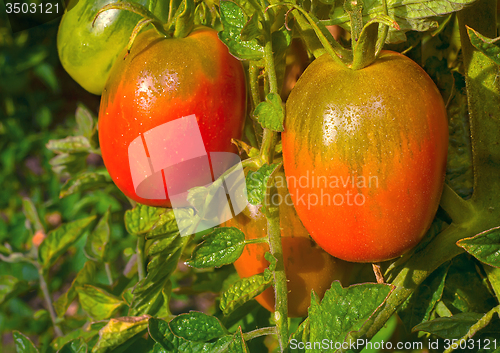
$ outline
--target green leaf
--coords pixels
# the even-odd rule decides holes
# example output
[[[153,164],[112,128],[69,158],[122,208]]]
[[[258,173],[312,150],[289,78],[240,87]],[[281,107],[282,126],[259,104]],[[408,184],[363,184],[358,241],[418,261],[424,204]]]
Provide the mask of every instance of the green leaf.
[[[468,253],[464,253],[452,259],[446,279],[445,286],[443,291],[442,300],[452,313],[465,312],[487,312],[498,303],[497,299],[491,292],[487,280],[478,273],[477,267],[477,263]]]
[[[263,37],[263,31],[260,24],[259,19],[259,15],[258,13],[254,13],[244,26],[241,32],[241,33],[240,37],[242,41],[251,41],[258,38],[259,37]]]
[[[73,340],[65,344],[57,353],[87,353],[88,351],[88,346],[86,342],[81,338],[80,338]]]
[[[284,111],[281,98],[278,94],[273,93],[269,93],[266,97],[266,101],[259,103],[255,109],[253,115],[262,126],[264,128],[279,132],[283,131]]]
[[[500,65],[500,47],[499,43],[500,37],[492,39],[486,37],[482,35],[470,27],[466,26],[467,28],[467,32],[471,40],[471,44],[477,49],[498,65]]]
[[[180,233],[178,228],[177,221],[173,210],[169,210],[166,212],[161,214],[159,219],[154,225],[151,229],[146,235],[146,239],[154,239],[167,236],[168,237],[172,237]],[[192,208],[187,208],[184,210],[188,211],[189,215],[194,215]]]
[[[267,164],[262,166],[257,172],[249,171],[246,178],[247,192],[249,202],[254,205],[258,205],[263,204],[263,200],[266,193],[268,179],[278,165],[279,164],[275,164],[267,165]]]
[[[26,291],[29,289],[28,283],[13,276],[8,275],[0,276],[0,305],[8,300],[13,297],[17,296],[17,295]]]
[[[105,290],[86,284],[80,287],[75,287],[79,297],[79,301],[84,311],[92,318],[97,321],[106,319],[112,317],[122,306],[126,305],[125,302],[108,293]]]
[[[414,327],[412,331],[422,331],[434,334],[440,337],[450,339],[458,339],[466,335],[470,328],[482,318],[484,314],[468,312],[466,313],[461,313],[448,317],[443,317],[422,323]]]
[[[33,73],[43,82],[55,93],[60,93],[60,87],[57,76],[54,69],[54,66],[46,62],[42,62],[33,69]]]
[[[167,352],[178,352],[189,353],[208,352],[212,353],[221,352],[247,352],[245,344],[240,330],[233,335],[227,335],[222,337],[211,343],[192,341],[187,340],[174,334],[166,321],[160,319],[152,318],[149,321],[148,331],[153,340],[158,344]]]
[[[66,153],[63,153],[56,156],[49,161],[53,171],[57,174],[61,174],[66,173],[73,175],[80,172],[86,168],[86,159],[89,153],[74,153],[70,154]]]
[[[233,284],[230,288],[223,292],[220,304],[221,309],[226,316],[245,303],[266,290],[272,283],[272,278],[268,279],[267,280],[263,274],[259,274],[242,279]]]
[[[386,43],[396,43],[406,40],[404,33],[410,30],[421,31],[426,31],[438,27],[437,17],[443,15],[458,11],[475,2],[477,0],[431,0],[411,1],[387,0],[387,4],[388,16],[396,21],[400,27],[399,31],[390,28]],[[364,0],[363,13],[363,17],[364,23],[384,13],[382,0]],[[337,24],[349,29],[349,17],[342,6],[336,6],[330,14],[331,20],[324,23],[331,25]]]
[[[153,227],[160,219],[162,215],[168,212],[172,212],[173,211],[164,208],[145,206],[147,205],[137,204],[138,205],[131,210],[127,210],[125,213],[125,225],[129,233],[137,236],[142,235],[149,232]]]
[[[497,227],[481,233],[473,237],[460,240],[457,244],[480,261],[494,267],[500,267],[500,227]]]
[[[74,194],[74,193],[101,188],[111,183],[112,182],[109,175],[106,171],[94,172],[90,172],[86,171],[69,179],[65,182],[61,189],[59,196],[61,198]]]
[[[45,271],[56,262],[59,257],[83,235],[87,228],[94,220],[96,216],[93,216],[64,224],[52,231],[51,230],[38,249],[38,260]]]
[[[353,285],[344,289],[338,281],[334,281],[331,288],[327,290],[323,299],[320,303],[316,295],[312,295],[309,311],[310,331],[310,341],[320,341],[325,337],[334,342],[343,342],[351,337],[352,333],[368,328],[364,325],[367,321],[385,302],[393,289],[390,285],[369,283],[357,285]]]
[[[257,39],[249,40],[242,40],[241,35],[245,26],[248,21],[248,17],[239,5],[231,1],[224,0],[220,2],[221,21],[223,25],[223,31],[219,32],[219,37],[227,46],[231,54],[243,60],[259,60],[263,58],[264,51],[262,46],[258,43]]]
[[[189,34],[193,28],[194,20],[193,16],[195,7],[194,0],[183,0],[178,10],[178,14],[176,13],[175,23],[174,38],[183,38]]]
[[[73,340],[81,338],[88,342],[98,334],[100,329],[106,325],[106,322],[100,322],[96,323],[89,324],[89,327],[79,328],[71,332],[64,336],[55,338],[52,342],[51,345],[55,350],[59,350],[67,343]]]
[[[115,348],[128,341],[132,344],[133,343],[132,339],[137,338],[147,329],[148,325],[149,315],[144,315],[139,317],[127,317],[113,318],[109,320],[108,324],[99,331],[99,340],[94,348],[93,347],[92,353],[106,353],[111,351]]]
[[[144,279],[137,283],[133,291],[133,298],[128,315],[138,315],[147,314],[161,316],[166,316],[170,314],[168,308],[171,289],[170,278],[171,274],[176,268],[187,238],[175,235],[170,238],[169,237],[158,240],[158,244],[148,250],[148,256],[150,256],[150,251],[154,251],[154,257],[152,255],[147,267],[148,274]],[[164,246],[160,245],[163,241],[166,245]],[[163,249],[160,251],[156,251],[159,247]]]
[[[31,199],[27,198],[23,198],[23,212],[28,220],[33,226],[35,232],[40,231],[44,231],[44,228],[39,218],[39,216],[35,206]]]
[[[245,234],[236,228],[222,227],[216,229],[211,233],[205,236],[203,242],[196,247],[193,251],[191,259],[185,263],[196,268],[219,267],[232,263],[237,260],[244,250],[245,244]]]
[[[108,247],[110,239],[110,227],[109,222],[110,210],[108,209],[99,221],[97,225],[87,238],[86,243],[84,249],[86,256],[90,259],[99,262],[108,262]]]
[[[65,138],[58,140],[50,140],[46,145],[47,148],[52,151],[58,153],[71,153],[92,152],[92,147],[89,141],[86,137],[82,136],[69,136]]]
[[[296,332],[295,332],[291,335],[289,345],[291,353],[304,353],[306,349],[300,349],[297,344],[297,348],[295,344],[292,346],[290,343],[292,342],[296,343],[301,342],[310,342],[310,325],[309,318],[306,318],[299,326]]]
[[[84,105],[80,103],[76,109],[75,118],[76,122],[78,126],[78,130],[79,134],[88,139],[88,141],[92,142],[92,138],[95,132],[95,126],[94,122],[96,119],[92,112]]]
[[[169,322],[171,331],[177,336],[185,339],[191,341],[207,342],[214,339],[219,338],[229,333],[222,325],[220,321],[215,317],[199,312],[192,312],[179,315]]]
[[[40,352],[38,350],[30,339],[19,331],[13,331],[13,338],[15,342],[16,350],[17,353],[36,353]]]
[[[441,299],[443,292],[447,273],[451,263],[445,263],[436,270],[428,277],[418,287],[402,305],[398,310],[398,313],[401,319],[409,330],[415,326],[430,319],[431,313],[437,302]]]
[[[58,298],[54,303],[54,307],[58,316],[61,317],[64,315],[72,301],[76,298],[77,294],[76,288],[92,282],[94,280],[96,269],[95,263],[91,261],[87,261],[82,269],[78,273],[71,285],[69,289]]]

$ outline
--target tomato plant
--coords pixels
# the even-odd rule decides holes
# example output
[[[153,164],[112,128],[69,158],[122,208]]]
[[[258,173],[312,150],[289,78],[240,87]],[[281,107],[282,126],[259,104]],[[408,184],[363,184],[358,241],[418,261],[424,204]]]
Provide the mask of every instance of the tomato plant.
[[[392,52],[383,52],[377,60],[365,68],[354,70],[337,63],[327,54],[314,61],[302,75],[287,101],[285,127],[282,135],[284,164],[293,200],[299,216],[315,241],[330,254],[348,261],[365,262],[383,261],[399,256],[417,244],[428,230],[437,210],[444,181],[448,143],[448,129],[445,106],[441,95],[433,81],[417,64],[402,55]]]
[[[322,1],[271,2],[267,1],[151,0],[148,7],[123,0],[100,9],[73,3],[61,25],[62,32],[72,11],[87,8],[74,24],[90,20],[92,12],[104,11],[98,19],[113,19],[129,10],[137,14],[133,34],[112,66],[101,100],[100,114],[79,104],[74,115],[67,117],[67,107],[76,106],[72,80],[58,70],[55,22],[13,35],[0,20],[0,179],[5,190],[0,199],[0,343],[4,352],[126,352],[148,353],[179,352],[276,352],[361,351],[366,348],[383,351],[441,352],[460,347],[472,352],[498,351],[500,279],[500,143],[500,56],[496,0]],[[173,182],[190,191],[182,207],[165,197],[145,198],[130,176],[133,170],[164,192]],[[215,152],[234,152],[230,138],[242,161],[221,175]],[[181,163],[155,169],[155,157],[179,156]],[[318,245],[347,258],[378,263],[347,263],[335,259]],[[163,129],[186,121],[197,131]],[[206,162],[183,154],[196,146]],[[93,28],[82,26],[79,38],[92,37]],[[89,61],[81,77],[91,76],[95,70]],[[111,31],[128,21],[109,22]],[[168,4],[168,12],[154,10]],[[246,87],[250,104],[245,108]],[[290,192],[284,188],[283,172]]]
[[[211,29],[200,27],[185,38],[161,38],[155,30],[149,30],[139,35],[130,53],[125,60],[117,61],[111,71],[102,96],[99,118],[99,138],[104,163],[114,182],[127,196],[140,203],[156,206],[170,206],[168,192],[161,181],[160,186],[162,192],[167,193],[166,197],[153,197],[147,199],[138,195],[132,179],[129,150],[131,142],[148,131],[162,124],[184,117],[195,115],[207,153],[212,152],[231,152],[236,150],[231,142],[231,138],[240,138],[245,117],[246,101],[245,79],[241,63],[231,55],[217,36],[217,32]],[[157,172],[167,180],[174,180],[180,189],[187,192],[188,186],[205,185],[206,175],[211,170],[203,169],[201,164],[193,163],[189,170],[183,170],[188,175],[181,175],[178,169],[172,168]],[[186,148],[195,142],[178,132],[173,138],[177,140],[179,148]]]
[[[280,215],[281,237],[285,270],[288,282],[288,313],[290,317],[296,317],[307,316],[307,310],[310,304],[311,289],[321,298],[334,280],[338,280],[346,284],[351,272],[351,264],[335,258],[326,253],[313,242],[296,213],[286,186],[285,175],[282,173],[277,176]],[[225,226],[233,226],[243,231],[247,239],[254,239],[261,238],[266,236],[267,223],[265,215],[261,209],[261,205],[257,206],[249,203],[246,212],[240,214],[226,223]],[[234,266],[240,276],[244,278],[263,272],[269,265],[268,261],[264,258],[264,254],[269,251],[269,245],[266,243],[248,244],[241,256],[234,262]],[[273,288],[269,288],[255,298],[260,304],[270,311],[274,311],[275,301]]]
[[[101,94],[112,66],[114,62],[127,44],[130,36],[135,26],[141,17],[134,13],[127,11],[113,10],[105,12],[95,19],[97,12],[104,6],[113,2],[112,0],[73,0],[68,3],[67,8],[61,20],[57,39],[57,43],[60,60],[64,68],[76,82],[88,91],[97,95]],[[147,0],[138,0],[137,4],[148,5],[153,2]],[[162,2],[157,2],[158,6],[154,9],[156,13],[160,12]]]

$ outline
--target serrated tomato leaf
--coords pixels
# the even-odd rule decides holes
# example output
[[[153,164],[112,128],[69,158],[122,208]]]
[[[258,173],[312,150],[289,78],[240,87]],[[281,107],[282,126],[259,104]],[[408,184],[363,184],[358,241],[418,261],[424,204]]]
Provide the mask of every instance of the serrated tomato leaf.
[[[344,342],[353,333],[361,330],[366,322],[385,302],[393,289],[391,285],[367,283],[355,285],[345,288],[341,286],[340,282],[334,281],[331,288],[327,290],[321,303],[314,294],[311,298],[311,305],[309,309],[310,333],[310,341],[320,341],[326,337],[335,342]]]
[[[475,323],[482,318],[484,314],[468,312],[466,313],[459,313],[450,317],[445,317],[437,318],[433,320],[421,323],[413,328],[412,331],[422,331],[437,335],[442,338],[451,339],[458,339],[464,336]]]
[[[59,257],[83,235],[87,228],[94,220],[95,216],[89,217],[64,224],[54,230],[49,232],[47,236],[41,244],[38,250],[38,260],[45,271],[56,262]]]
[[[79,338],[71,341],[65,344],[57,353],[87,353],[88,351],[88,346],[86,342],[81,338]]]
[[[227,46],[231,54],[243,60],[259,60],[263,58],[263,47],[258,42],[256,38],[246,41],[241,38],[242,32],[249,19],[242,8],[237,4],[231,1],[221,1],[220,5],[221,21],[224,29],[219,33],[219,37]]]
[[[214,342],[200,342],[187,340],[183,337],[177,336],[173,333],[168,323],[162,319],[150,318],[148,329],[150,335],[166,352],[171,353],[178,352],[189,353],[208,352],[212,353],[219,352],[247,352],[241,331],[240,329],[233,335],[225,335],[219,338]]]
[[[481,233],[473,237],[460,240],[457,244],[480,261],[494,267],[500,267],[500,226]]]
[[[69,179],[65,182],[61,189],[59,196],[61,198],[74,194],[74,193],[101,188],[111,183],[111,179],[106,171],[100,171],[98,172],[84,172]]]
[[[498,65],[500,65],[500,37],[494,38],[493,39],[485,37],[473,29],[467,26],[467,32],[471,41],[471,44],[477,49]]]
[[[0,305],[5,302],[9,299],[22,293],[28,290],[30,287],[28,283],[13,276],[8,275],[0,276]]]
[[[193,251],[191,259],[185,263],[196,268],[219,267],[232,263],[237,260],[243,251],[245,246],[245,234],[238,229],[233,227],[223,227],[215,229],[212,233],[205,236],[203,242],[196,247]]]
[[[99,339],[92,351],[94,353],[105,353],[110,352],[115,348],[128,341],[132,344],[134,339],[135,339],[147,329],[148,325],[149,315],[144,315],[137,317],[128,317],[112,318],[99,332]]]
[[[411,30],[418,31],[426,31],[438,27],[438,16],[440,16],[458,11],[475,2],[477,0],[428,0],[412,1],[386,0],[387,15],[398,23],[400,30],[389,28],[389,34],[386,40],[387,43],[395,43],[405,41],[406,37],[404,33]],[[363,22],[366,23],[371,19],[384,14],[384,4],[382,0],[364,0],[363,5]],[[328,21],[328,25],[336,24],[348,28],[350,19],[348,13],[344,10],[343,6],[335,6],[333,10],[330,14],[331,21]]]
[[[110,236],[110,223],[109,225],[110,210],[108,209],[101,218],[96,226],[92,232],[88,235],[84,249],[85,255],[90,259],[99,262],[108,262],[108,255]]]
[[[16,351],[18,353],[36,353],[40,352],[38,350],[30,339],[19,331],[13,331],[13,338],[15,343]]]
[[[398,314],[408,330],[419,324],[428,320],[433,309],[437,302],[441,299],[443,292],[447,273],[450,266],[449,262],[442,265],[425,279],[402,305],[398,310]]]
[[[253,113],[254,116],[257,120],[262,126],[264,128],[279,132],[283,131],[284,111],[281,98],[278,94],[273,93],[269,93],[266,97],[265,101],[258,104]]]
[[[73,153],[92,152],[92,147],[89,141],[86,137],[82,136],[69,136],[65,138],[57,140],[50,140],[46,145],[47,148],[52,151],[58,153]]]
[[[125,225],[129,233],[137,236],[145,234],[152,230],[153,226],[160,220],[162,215],[168,212],[172,212],[173,211],[164,208],[154,207],[139,204],[131,210],[127,210],[125,213]]]
[[[269,165],[265,164],[260,169],[254,172],[250,170],[247,175],[246,180],[248,200],[252,205],[258,205],[263,204],[263,200],[266,193],[267,187],[267,183],[270,176],[278,165],[279,164],[273,164]]]
[[[132,292],[133,296],[129,311],[129,315],[133,316],[147,314],[152,315],[165,316],[169,314],[169,301],[171,289],[170,276],[176,268],[184,246],[187,240],[187,237],[174,236],[173,238],[167,237],[155,241],[156,245],[149,248],[148,253],[150,257],[147,268],[147,277],[137,283]]]
[[[61,295],[59,297],[54,303],[54,307],[58,316],[61,317],[64,315],[72,301],[76,298],[77,294],[76,288],[85,284],[89,284],[94,280],[96,269],[95,263],[91,261],[87,261],[84,265],[84,267],[80,270],[67,291]]]
[[[220,303],[220,307],[222,311],[226,316],[245,303],[266,290],[272,283],[272,278],[268,279],[267,280],[263,274],[258,274],[253,276],[241,279],[235,283],[223,293]]]
[[[107,319],[113,316],[122,306],[126,305],[125,302],[102,289],[91,285],[86,284],[80,287],[75,287],[79,297],[79,301],[84,311],[92,318],[97,321]]]
[[[179,315],[170,321],[169,324],[171,331],[177,336],[190,341],[207,342],[224,336],[229,334],[229,333],[217,318],[200,312],[192,312]]]

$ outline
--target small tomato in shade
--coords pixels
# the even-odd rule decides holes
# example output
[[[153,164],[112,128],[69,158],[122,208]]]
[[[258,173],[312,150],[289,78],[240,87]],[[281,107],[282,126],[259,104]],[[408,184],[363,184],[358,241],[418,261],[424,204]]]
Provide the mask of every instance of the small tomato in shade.
[[[288,299],[288,316],[293,317],[300,317],[307,316],[311,300],[311,289],[322,298],[326,290],[330,288],[332,281],[339,280],[346,285],[351,273],[352,264],[332,257],[318,246],[310,237],[296,213],[286,186],[284,173],[276,175],[276,184],[278,188],[281,235],[285,271],[287,279]],[[248,204],[247,210],[224,224],[224,226],[237,228],[244,232],[246,239],[253,239],[267,236],[267,219],[261,211],[261,207]],[[238,274],[243,278],[262,273],[269,264],[263,255],[269,251],[269,245],[264,243],[246,245],[242,254],[234,264]],[[261,305],[270,311],[274,311],[275,304],[274,291],[272,286],[255,298]]]

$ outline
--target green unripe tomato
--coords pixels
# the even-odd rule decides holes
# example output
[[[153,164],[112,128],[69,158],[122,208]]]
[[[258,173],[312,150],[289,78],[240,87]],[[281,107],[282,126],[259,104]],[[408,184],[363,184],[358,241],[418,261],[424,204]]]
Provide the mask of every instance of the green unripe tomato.
[[[101,8],[116,0],[71,0],[61,20],[57,40],[58,53],[63,67],[75,81],[88,91],[99,96],[103,89],[111,68],[120,53],[127,45],[131,34],[136,24],[141,20],[140,16],[129,11],[121,10],[109,10],[101,14],[92,26],[94,18]],[[163,1],[157,1],[157,6],[153,11],[159,18],[163,12],[161,6],[165,5]],[[148,8],[149,0],[131,0]]]

